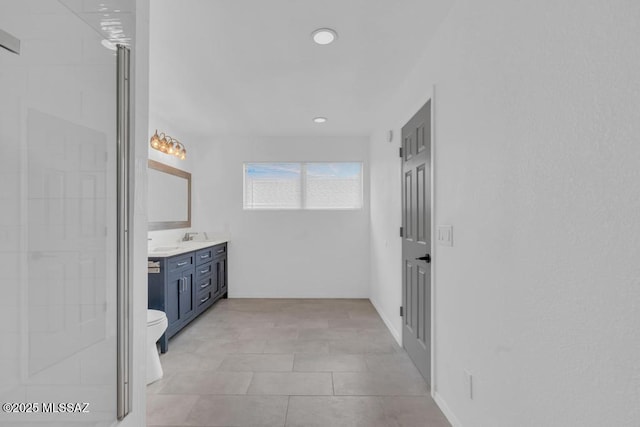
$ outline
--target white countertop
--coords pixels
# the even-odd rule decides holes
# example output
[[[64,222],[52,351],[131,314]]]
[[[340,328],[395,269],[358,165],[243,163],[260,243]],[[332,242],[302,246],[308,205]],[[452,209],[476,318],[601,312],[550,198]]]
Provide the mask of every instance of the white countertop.
[[[148,251],[148,257],[168,257],[194,251],[219,244],[228,242],[228,239],[217,239],[219,240],[196,241],[187,241],[171,244],[162,245],[154,248],[150,247]]]

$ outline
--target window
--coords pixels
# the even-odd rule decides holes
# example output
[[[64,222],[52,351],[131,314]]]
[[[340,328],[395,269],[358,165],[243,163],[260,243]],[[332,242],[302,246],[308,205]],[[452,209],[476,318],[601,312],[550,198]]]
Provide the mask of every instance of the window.
[[[244,209],[361,209],[363,197],[362,182],[362,163],[354,162],[309,162],[303,163],[282,162],[278,163],[244,163]]]
[[[298,163],[250,163],[245,165],[244,196],[244,205],[245,209],[297,209],[301,208],[301,165]]]

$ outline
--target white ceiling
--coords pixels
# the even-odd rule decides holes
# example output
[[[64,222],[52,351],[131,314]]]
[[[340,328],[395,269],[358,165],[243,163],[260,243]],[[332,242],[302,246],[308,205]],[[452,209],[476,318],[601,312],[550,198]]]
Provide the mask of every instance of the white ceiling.
[[[103,45],[115,51],[116,44],[121,44],[126,46],[130,46],[135,34],[135,0],[59,0],[59,2],[65,6],[98,32],[111,44]],[[47,2],[51,8],[54,2]]]
[[[367,135],[373,127],[377,108],[381,107],[417,61],[448,10],[450,1],[441,0],[153,0],[151,4],[150,127],[155,128],[158,122],[172,124],[172,128],[205,134],[300,135]],[[311,41],[311,31],[321,27],[331,27],[339,33],[339,39],[331,45],[319,46]],[[330,120],[321,126],[311,121],[316,116],[326,116]]]

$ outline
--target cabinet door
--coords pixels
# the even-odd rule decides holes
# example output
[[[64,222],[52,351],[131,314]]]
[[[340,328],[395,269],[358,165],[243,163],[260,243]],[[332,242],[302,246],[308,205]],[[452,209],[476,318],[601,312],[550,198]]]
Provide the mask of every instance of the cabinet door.
[[[220,292],[224,294],[227,290],[227,257],[225,256],[219,260],[220,266],[220,280],[219,278],[220,286]]]
[[[194,277],[193,270],[187,270],[182,272],[181,276],[184,283],[183,286],[183,292],[180,293],[179,304],[180,320],[186,320],[194,316],[196,307],[196,292],[193,279]]]
[[[181,317],[180,302],[182,293],[184,288],[183,275],[181,271],[169,273],[168,277],[166,301],[166,308],[165,310],[168,321],[168,330],[178,326],[182,318]]]
[[[214,275],[213,279],[214,283],[214,297],[224,294],[227,290],[227,257],[223,256],[215,259],[213,267],[214,269]]]
[[[218,257],[213,263],[213,268],[212,283],[213,287],[212,292],[213,297],[216,298],[221,294],[221,271],[222,267],[221,265],[221,261]]]

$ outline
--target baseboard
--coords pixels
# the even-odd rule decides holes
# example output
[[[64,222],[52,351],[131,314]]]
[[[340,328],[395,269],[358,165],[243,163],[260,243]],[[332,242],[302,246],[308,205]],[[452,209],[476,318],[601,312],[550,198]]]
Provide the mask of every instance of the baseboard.
[[[449,422],[451,423],[452,427],[462,427],[462,425],[442,397],[437,392],[433,392],[432,397],[443,413]]]
[[[384,313],[379,307],[379,306],[373,298],[368,298],[387,327],[394,338],[397,341],[398,345],[402,346],[402,341],[401,334],[395,329],[393,325]]]
[[[321,299],[328,300],[326,299],[349,300],[369,300],[368,296],[350,295],[339,296],[331,295],[318,295],[296,294],[289,294],[285,295],[275,294],[246,293],[231,292],[230,290],[229,298],[236,299],[310,299],[308,300],[317,299]]]

